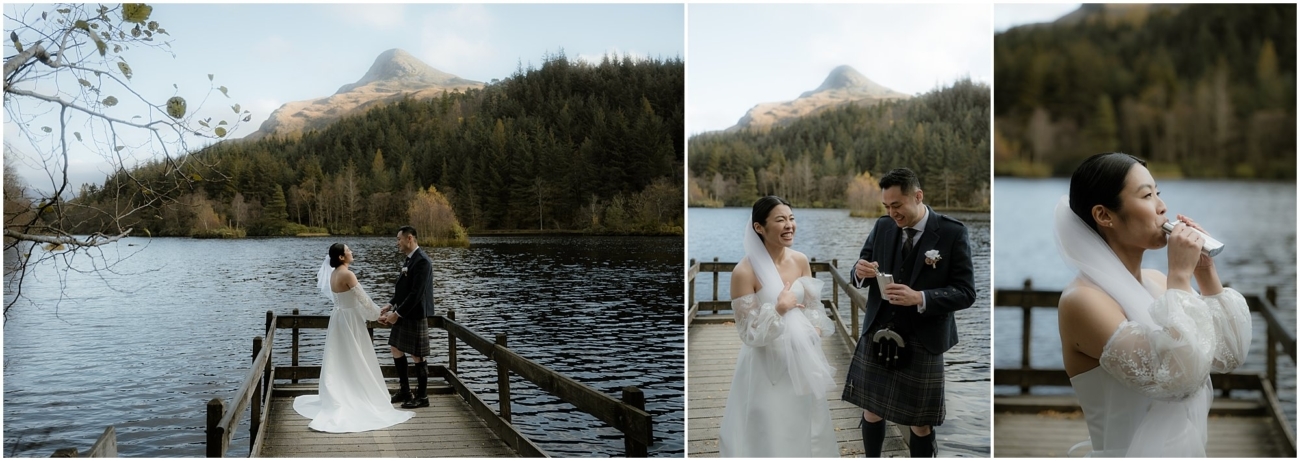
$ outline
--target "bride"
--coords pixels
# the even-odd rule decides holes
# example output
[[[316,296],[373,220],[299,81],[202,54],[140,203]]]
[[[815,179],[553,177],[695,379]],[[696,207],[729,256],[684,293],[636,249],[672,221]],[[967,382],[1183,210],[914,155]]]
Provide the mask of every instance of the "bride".
[[[751,222],[746,228],[743,239],[746,256],[736,265],[731,280],[732,306],[739,335],[742,342],[720,430],[719,450],[722,457],[839,457],[838,445],[826,397],[827,390],[833,387],[834,370],[827,362],[821,348],[821,337],[833,334],[833,324],[822,310],[820,298],[823,282],[812,277],[809,262],[804,254],[791,249],[796,227],[789,203],[779,197],[769,196],[759,199],[753,206]]]
[[[1062,257],[1080,273],[1062,293],[1059,304],[1059,318],[1064,364],[1088,424],[1093,456],[1164,457],[1204,457],[1207,440],[1207,420],[1212,394],[1209,372],[1229,372],[1245,360],[1252,334],[1251,318],[1243,295],[1221,285],[1213,259],[1200,253],[1204,229],[1182,214],[1168,237],[1162,229],[1167,211],[1144,161],[1124,153],[1109,153],[1092,156],[1081,164],[1071,178],[1069,193],[1056,207],[1056,237]],[[1168,275],[1140,267],[1144,252],[1168,246]],[[1200,294],[1192,290],[1191,279],[1195,278]]]
[[[365,292],[349,268],[353,258],[350,248],[340,243],[334,243],[329,249],[329,256],[318,273],[318,289],[336,305],[330,317],[324,349],[318,395],[298,396],[293,403],[294,410],[311,421],[308,427],[318,431],[335,433],[358,432],[382,429],[408,420],[415,413],[394,409],[390,401],[389,392],[381,374],[371,338],[366,328],[366,321],[378,319],[380,310]]]

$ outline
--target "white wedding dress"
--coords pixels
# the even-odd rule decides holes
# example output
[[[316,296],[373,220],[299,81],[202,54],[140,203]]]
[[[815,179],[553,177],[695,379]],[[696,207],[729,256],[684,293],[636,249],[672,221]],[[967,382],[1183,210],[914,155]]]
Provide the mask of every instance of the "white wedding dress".
[[[390,402],[390,396],[380,370],[372,341],[366,327],[366,320],[377,320],[380,310],[358,284],[346,292],[333,293],[335,307],[331,314],[324,349],[318,395],[298,396],[293,403],[294,411],[311,420],[309,427],[318,431],[334,433],[360,432],[381,429],[404,422],[413,416],[413,412],[395,409]]]
[[[791,293],[807,308],[790,310],[783,316],[777,316],[774,299],[760,298],[761,293],[748,295],[732,301],[737,329],[743,344],[740,350],[719,434],[719,449],[721,457],[839,457],[839,450],[826,396],[827,391],[834,387],[834,368],[829,365],[821,348],[821,339],[834,333],[834,323],[825,315],[820,299],[823,282],[812,277],[801,277],[792,284]]]
[[[1251,318],[1244,297],[1236,291],[1226,288],[1219,295],[1203,296],[1176,289],[1160,292],[1160,288],[1144,282],[1144,287],[1155,300],[1148,311],[1157,328],[1131,321],[1123,322],[1104,347],[1099,367],[1072,377],[1071,382],[1087,421],[1092,449],[1090,456],[1109,457],[1204,457],[1207,438],[1207,417],[1213,395],[1208,373],[1226,373],[1237,367],[1246,358],[1252,334]]]

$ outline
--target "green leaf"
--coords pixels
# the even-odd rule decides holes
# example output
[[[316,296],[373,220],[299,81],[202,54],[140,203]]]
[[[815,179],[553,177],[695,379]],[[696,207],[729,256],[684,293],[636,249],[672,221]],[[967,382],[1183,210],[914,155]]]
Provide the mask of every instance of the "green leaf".
[[[206,128],[206,127],[210,127],[206,120],[201,120],[197,123],[200,125]]]
[[[107,47],[106,43],[97,39],[95,42],[96,43],[96,47],[98,51],[100,56],[105,56],[107,52]]]
[[[114,150],[116,151],[114,152],[119,152],[125,148],[125,146],[116,146]]]
[[[71,12],[71,9],[69,8],[60,8],[62,9],[57,9],[56,11],[62,14],[67,14]]]
[[[132,69],[130,67],[127,63],[120,61],[117,63],[119,69],[123,74],[126,78],[130,79],[133,75]]]
[[[115,43],[113,52],[116,54],[120,54],[122,50],[122,46],[116,44]]]
[[[141,31],[138,25],[131,29],[131,33],[132,37],[136,37],[136,38],[140,37],[141,33]]]
[[[79,142],[82,141],[82,138],[79,132],[74,132],[74,136]]]
[[[225,128],[219,127],[215,129],[215,132],[218,137],[223,137],[227,134],[227,130]]]
[[[91,87],[92,86],[90,82],[84,79],[78,79],[78,82],[83,86],[87,87]]]
[[[225,86],[221,86],[220,88],[219,86],[219,91],[220,91],[227,97],[229,97],[227,91],[228,91],[226,87]]]
[[[202,176],[197,173],[192,173],[190,177],[192,181],[203,181],[203,180]]]
[[[220,125],[227,125],[227,121],[223,120],[222,120],[217,124]]]
[[[41,128],[43,132],[47,133],[51,133],[53,129],[47,126],[45,126]]]
[[[42,12],[42,20],[46,20],[47,18],[47,12]]]
[[[241,112],[240,111],[241,108],[239,104],[234,104],[236,105],[232,106],[233,111],[237,114]]]
[[[74,21],[74,28],[83,30],[89,32],[89,24],[84,20],[79,20]]]
[[[170,35],[165,29],[161,28],[160,27],[157,31],[157,33],[161,34],[165,34]]]
[[[214,77],[214,74],[207,74],[208,77],[210,81],[213,81]]]
[[[166,104],[168,115],[176,119],[180,119],[184,117],[187,110],[187,105],[185,99],[178,96],[170,97]]]
[[[105,106],[109,106],[110,107],[114,106],[118,103],[118,99],[113,96],[107,96],[102,102]]]
[[[146,22],[151,14],[152,10],[152,7],[148,5],[139,3],[128,3],[122,5],[122,16],[124,21],[133,23],[142,24]]]
[[[159,24],[155,21],[151,21],[147,23],[148,30],[153,31],[157,31],[159,27]]]
[[[93,29],[98,30],[99,26],[99,24],[97,23],[90,23],[89,25],[91,29]]]
[[[243,118],[242,121],[247,122],[249,122],[251,119],[251,115],[250,115]]]

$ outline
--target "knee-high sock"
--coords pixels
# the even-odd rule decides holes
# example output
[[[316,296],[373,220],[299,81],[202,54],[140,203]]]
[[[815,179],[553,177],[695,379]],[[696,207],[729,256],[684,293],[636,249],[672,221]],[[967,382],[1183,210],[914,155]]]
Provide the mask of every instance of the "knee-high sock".
[[[865,453],[864,457],[873,458],[880,458],[886,430],[886,421],[883,419],[874,423],[866,421],[864,416],[861,422],[862,437]]]
[[[401,391],[403,393],[410,394],[410,388],[408,378],[408,359],[404,356],[393,359],[397,370]]]
[[[417,398],[423,398],[427,397],[427,389],[428,371],[425,361],[420,361],[415,363],[416,373],[417,377],[418,391]]]
[[[932,427],[930,434],[923,436],[919,436],[909,430],[910,438],[909,442],[910,456],[914,458],[928,458],[936,456],[937,448],[935,445],[935,433]]]

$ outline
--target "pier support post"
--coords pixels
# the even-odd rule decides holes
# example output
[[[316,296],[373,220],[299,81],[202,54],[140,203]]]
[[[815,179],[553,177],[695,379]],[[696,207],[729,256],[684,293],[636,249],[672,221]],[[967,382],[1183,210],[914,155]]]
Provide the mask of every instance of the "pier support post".
[[[1021,369],[1026,370],[1030,369],[1030,364],[1032,337],[1032,305],[1031,307],[1026,300],[1021,306],[1022,310],[1022,348]],[[1029,387],[1027,383],[1027,379],[1022,376],[1022,382],[1020,388],[1020,393],[1024,395],[1029,393]],[[1032,280],[1027,278],[1024,282],[1023,289],[1026,293],[1032,291]]]
[[[250,430],[250,451],[256,441],[258,433],[260,429],[260,416],[262,412],[262,407],[264,388],[264,381],[253,385],[253,393],[249,432]],[[256,359],[263,347],[263,338],[259,336],[253,339],[253,359],[256,363]]]
[[[714,257],[712,261],[716,264],[712,272],[713,278],[713,294],[712,301],[719,301],[719,297],[718,295],[720,275],[717,269],[716,265],[719,261],[719,257]],[[718,314],[718,310],[716,302],[714,304],[713,314]]]
[[[296,370],[299,365],[299,360],[300,340],[299,335],[300,331],[297,325],[299,321],[297,317],[300,313],[299,309],[294,309],[291,314],[295,317],[293,322],[292,335],[292,341],[291,364]],[[297,373],[295,373],[291,382],[297,384],[298,382]]]
[[[224,430],[219,425],[224,412],[224,404],[219,398],[213,398],[207,403],[206,426],[206,457],[224,457]]]
[[[506,422],[511,422],[511,402],[509,378],[509,369],[503,357],[492,357],[496,363],[498,378],[499,414]],[[497,351],[503,351],[507,346],[507,334],[503,333],[496,334]]]
[[[457,349],[455,336],[452,332],[451,328],[447,328],[449,344],[448,361],[448,368],[453,374],[457,372]],[[454,322],[455,318],[455,314],[454,309],[449,309],[447,315],[447,319]]]
[[[627,404],[641,410],[645,410],[645,399],[643,391],[635,387],[629,386],[623,388],[622,401]],[[629,458],[642,457],[640,458],[648,457],[648,446],[636,441],[625,434],[625,456]]]

